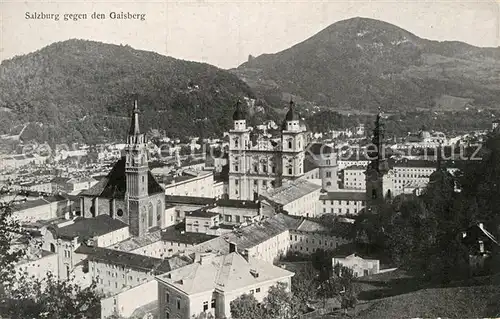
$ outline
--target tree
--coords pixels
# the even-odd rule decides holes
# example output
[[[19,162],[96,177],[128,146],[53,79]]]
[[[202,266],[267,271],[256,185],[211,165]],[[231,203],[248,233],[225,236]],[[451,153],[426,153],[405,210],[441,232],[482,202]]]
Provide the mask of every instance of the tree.
[[[230,305],[231,317],[235,319],[246,319],[261,318],[257,315],[262,315],[262,309],[255,298],[253,294],[243,294],[231,302]]]
[[[316,297],[318,284],[317,279],[318,274],[312,265],[308,264],[305,268],[298,271],[295,274],[292,278],[291,283],[292,292],[299,302],[301,309],[303,312],[307,311],[307,303]]]
[[[42,279],[31,277],[26,273],[15,273],[15,266],[25,254],[27,245],[36,245],[31,237],[12,216],[10,205],[0,208],[0,276],[3,284],[0,291],[1,302],[0,307],[0,316],[10,318],[58,318],[79,319],[100,317],[100,295],[95,291],[96,285],[95,281],[88,288],[83,288],[69,280],[62,281],[57,279],[54,274],[49,273]]]
[[[264,299],[263,305],[264,309],[264,318],[269,319],[291,319],[296,317],[300,312],[300,305],[298,300],[292,293],[287,290],[287,284],[280,282],[275,285],[270,287],[268,294]],[[252,318],[260,318],[256,316]]]

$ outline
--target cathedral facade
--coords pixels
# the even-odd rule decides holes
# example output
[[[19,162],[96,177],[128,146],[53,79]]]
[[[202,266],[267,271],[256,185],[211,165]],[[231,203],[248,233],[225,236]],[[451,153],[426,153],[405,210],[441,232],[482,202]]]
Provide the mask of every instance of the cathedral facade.
[[[230,199],[251,200],[255,199],[258,194],[280,186],[285,182],[304,178],[307,168],[306,156],[318,168],[324,188],[336,189],[337,183],[336,155],[331,147],[321,148],[321,152],[326,154],[315,154],[309,151],[309,135],[305,126],[295,109],[294,102],[290,101],[289,108],[280,129],[278,138],[263,134],[259,135],[253,133],[246,123],[246,114],[238,100],[233,117],[233,128],[229,133],[229,175],[228,194]]]
[[[139,112],[136,99],[135,99],[132,119],[127,138],[127,145],[125,149],[125,155],[114,166],[109,174],[93,187],[80,193],[80,206],[83,217],[93,217],[106,214],[113,218],[120,220],[129,225],[130,233],[135,236],[140,236],[153,229],[166,227],[165,208],[165,191],[155,179],[149,170],[148,161],[147,141],[145,135],[139,130]]]

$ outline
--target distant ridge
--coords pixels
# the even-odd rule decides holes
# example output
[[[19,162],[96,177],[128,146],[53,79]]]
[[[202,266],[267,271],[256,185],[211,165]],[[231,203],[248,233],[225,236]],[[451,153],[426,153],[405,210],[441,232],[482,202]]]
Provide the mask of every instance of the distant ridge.
[[[314,104],[337,108],[360,110],[375,110],[380,105],[389,110],[396,111],[423,109],[431,109],[439,106],[440,99],[451,97],[460,107],[467,103],[480,107],[500,108],[500,48],[480,48],[457,41],[448,41],[440,42],[423,39],[399,27],[379,20],[357,17],[334,23],[308,39],[276,54],[264,54],[248,60],[232,71],[268,100],[284,99],[290,94]]]
[[[237,97],[255,98],[252,89],[233,74],[208,64],[179,60],[152,52],[136,50],[129,46],[108,44],[92,41],[74,39],[54,43],[35,52],[3,61],[0,65],[0,134],[7,133],[17,125],[27,123],[39,123],[30,125],[21,138],[27,140],[34,139],[40,142],[70,142],[83,141],[91,143],[106,140],[124,139],[127,131],[129,114],[132,104],[131,95],[138,92],[141,113],[142,129],[154,128],[166,131],[169,136],[181,137],[205,135],[220,134],[232,124],[231,113]],[[257,106],[266,107],[265,101],[255,101]]]

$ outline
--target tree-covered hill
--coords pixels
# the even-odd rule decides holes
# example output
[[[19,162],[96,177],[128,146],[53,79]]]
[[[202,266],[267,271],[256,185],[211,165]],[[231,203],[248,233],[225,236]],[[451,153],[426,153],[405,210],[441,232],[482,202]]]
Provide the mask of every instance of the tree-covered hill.
[[[205,135],[220,133],[232,124],[231,113],[237,98],[254,98],[254,92],[233,74],[210,65],[176,59],[151,52],[136,50],[128,46],[107,44],[83,40],[69,40],[52,44],[33,53],[3,61],[0,67],[0,134],[7,133],[18,124],[32,123],[26,133],[42,142],[68,142],[83,141],[92,143],[98,140],[123,138],[129,123],[128,117],[133,104],[132,95],[138,93],[142,126],[145,130],[152,128],[165,130],[169,136],[179,136],[198,135],[202,128]],[[252,110],[258,116],[265,112],[266,103],[258,100]]]
[[[469,106],[481,108],[497,108],[500,104],[500,48],[479,48],[461,42],[447,41],[441,42],[424,39],[394,25],[373,19],[361,18],[353,18],[334,23],[310,38],[283,51],[273,54],[265,54],[251,59],[232,71],[268,100],[277,99],[292,94],[314,104],[334,108],[375,111],[380,104],[386,111],[414,111],[420,109],[464,109]]]

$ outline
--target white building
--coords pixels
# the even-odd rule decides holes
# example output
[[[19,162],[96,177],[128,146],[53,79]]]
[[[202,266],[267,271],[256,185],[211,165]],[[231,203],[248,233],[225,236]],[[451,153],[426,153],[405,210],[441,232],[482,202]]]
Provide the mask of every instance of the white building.
[[[316,217],[318,210],[318,200],[320,196],[321,186],[310,182],[300,179],[295,181],[286,181],[281,187],[275,188],[261,194],[262,198],[275,205],[277,210],[282,210],[286,211],[291,215],[309,217]]]
[[[264,261],[247,256],[241,256],[233,245],[229,254],[221,256],[216,256],[212,254],[204,254],[198,255],[194,263],[156,277],[158,287],[159,319],[182,318],[191,318],[202,313],[210,313],[216,318],[229,318],[231,314],[230,303],[243,294],[253,294],[259,302],[264,300],[270,287],[280,282],[286,283],[290,290],[293,273]]]
[[[332,258],[332,264],[333,268],[337,264],[347,267],[353,270],[354,277],[359,277],[377,274],[380,270],[380,261],[377,259],[369,259],[358,256],[355,253],[348,256],[336,256]]]

